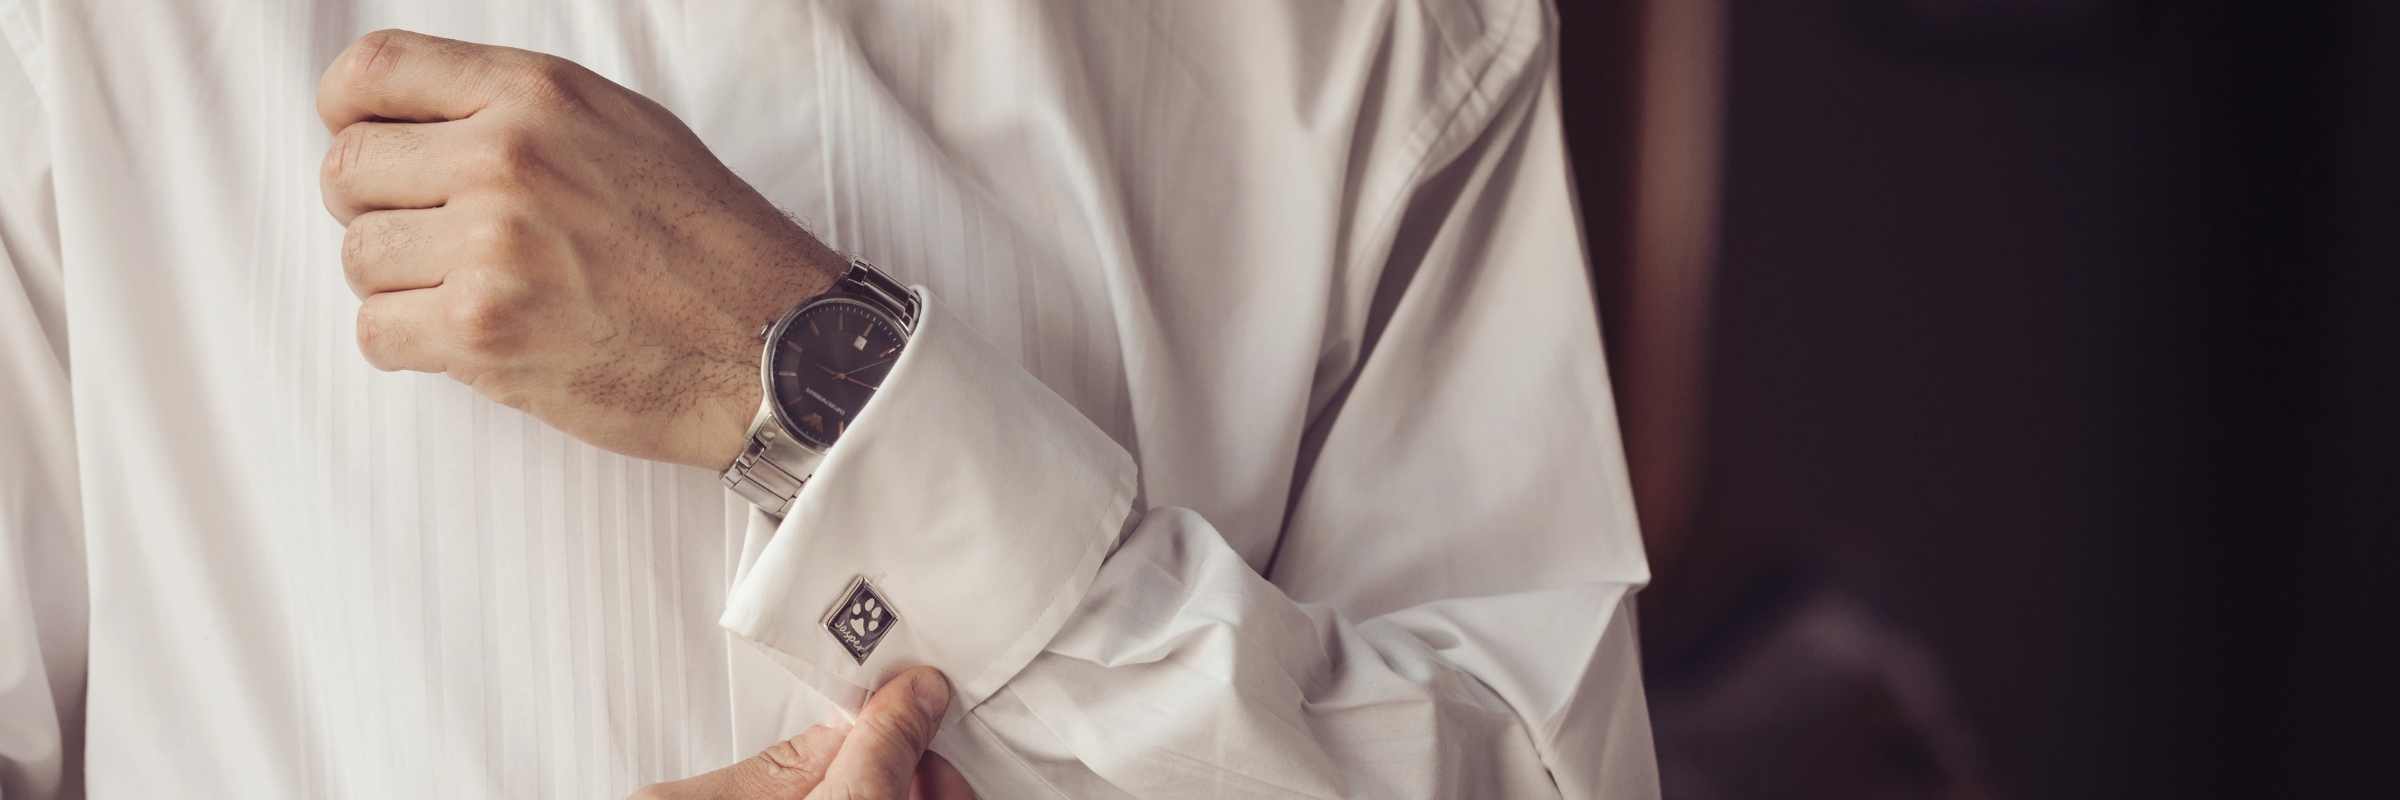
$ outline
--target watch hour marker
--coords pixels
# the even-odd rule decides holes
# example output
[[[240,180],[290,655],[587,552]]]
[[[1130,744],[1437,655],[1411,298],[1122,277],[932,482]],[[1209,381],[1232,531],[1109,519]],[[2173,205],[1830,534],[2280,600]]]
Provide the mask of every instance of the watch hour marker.
[[[774,373],[779,376],[788,377],[797,377],[798,375],[797,371],[787,370],[778,370]]]

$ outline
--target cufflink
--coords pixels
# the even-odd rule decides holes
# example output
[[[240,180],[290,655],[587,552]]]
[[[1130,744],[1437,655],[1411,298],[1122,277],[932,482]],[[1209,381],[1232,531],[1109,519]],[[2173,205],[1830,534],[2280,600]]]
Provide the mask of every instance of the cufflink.
[[[889,632],[899,624],[899,618],[886,601],[864,576],[855,577],[823,619],[824,628],[859,664],[863,664]]]

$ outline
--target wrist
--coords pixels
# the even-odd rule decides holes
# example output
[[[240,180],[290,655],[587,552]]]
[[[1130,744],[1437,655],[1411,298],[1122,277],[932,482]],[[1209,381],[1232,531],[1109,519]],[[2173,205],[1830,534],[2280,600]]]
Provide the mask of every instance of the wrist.
[[[738,388],[718,393],[693,410],[694,442],[684,450],[691,455],[681,463],[691,466],[714,471],[724,471],[740,454],[748,444],[749,429],[764,399],[754,366],[745,372]]]
[[[853,259],[832,287],[790,308],[760,332],[758,401],[736,449],[714,451],[733,455],[725,475],[728,487],[776,515],[794,500],[800,486],[875,398],[906,348],[922,309],[918,294],[871,264]]]
[[[690,410],[688,427],[693,437],[680,463],[711,470],[725,470],[748,445],[749,429],[765,401],[760,369],[764,329],[790,310],[830,291],[846,267],[846,260],[788,219],[777,219],[778,244],[760,248],[769,255],[750,259],[757,267],[749,271],[763,279],[727,298],[726,312],[731,318],[713,352],[719,353],[721,379],[708,382],[710,392]]]

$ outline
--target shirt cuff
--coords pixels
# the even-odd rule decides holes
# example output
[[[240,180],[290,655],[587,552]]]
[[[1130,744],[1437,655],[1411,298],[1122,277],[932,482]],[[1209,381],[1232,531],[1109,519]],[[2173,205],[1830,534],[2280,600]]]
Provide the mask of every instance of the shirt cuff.
[[[735,635],[764,647],[802,681],[845,709],[855,710],[869,692],[900,670],[923,664],[940,669],[954,686],[953,720],[990,696],[1040,652],[1078,606],[1128,518],[1138,476],[1130,455],[1071,405],[987,344],[921,287],[922,308],[916,329],[886,380],[826,457],[780,521],[754,509],[720,625]],[[847,647],[831,626],[846,625],[856,583],[864,580],[886,612],[865,617],[851,635],[853,645],[875,635],[872,648]]]

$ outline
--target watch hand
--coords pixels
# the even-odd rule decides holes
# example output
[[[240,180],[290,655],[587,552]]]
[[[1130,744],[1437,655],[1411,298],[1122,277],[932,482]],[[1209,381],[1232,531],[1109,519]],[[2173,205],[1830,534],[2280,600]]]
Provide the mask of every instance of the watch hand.
[[[855,374],[883,364],[893,359],[896,356],[887,353],[885,356],[874,361],[845,371],[847,374]]]
[[[834,379],[847,381],[872,390],[880,389],[877,384],[869,384],[854,377],[848,372],[835,370],[822,364],[816,364],[819,368],[830,374]]]

